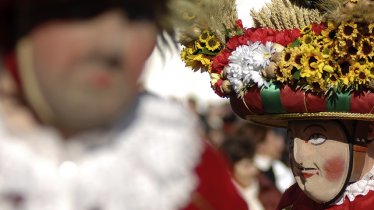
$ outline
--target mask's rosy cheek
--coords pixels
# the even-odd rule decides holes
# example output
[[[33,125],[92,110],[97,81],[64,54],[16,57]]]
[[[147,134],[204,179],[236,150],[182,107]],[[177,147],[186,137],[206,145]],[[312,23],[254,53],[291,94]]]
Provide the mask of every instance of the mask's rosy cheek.
[[[106,89],[109,88],[112,83],[112,79],[109,74],[108,74],[104,72],[95,72],[97,73],[93,73],[89,79],[90,84],[96,88],[102,89]]]
[[[343,157],[339,156],[328,159],[324,164],[323,167],[325,174],[326,179],[332,182],[340,181],[344,173],[345,165],[345,160]]]

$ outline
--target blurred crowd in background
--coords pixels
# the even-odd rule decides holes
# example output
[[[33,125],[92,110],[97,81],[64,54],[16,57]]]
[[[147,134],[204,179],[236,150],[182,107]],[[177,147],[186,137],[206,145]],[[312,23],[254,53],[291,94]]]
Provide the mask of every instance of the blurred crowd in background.
[[[219,103],[211,103],[207,104],[205,109],[198,108],[200,103],[194,96],[189,96],[184,100],[173,98],[172,99],[186,105],[193,115],[192,117],[196,119],[199,125],[198,130],[207,142],[210,144],[225,157],[232,176],[232,180],[251,210],[271,210],[276,208],[283,192],[294,183],[294,178],[289,166],[288,155],[289,155],[286,129],[280,128],[274,128],[257,125],[251,123],[238,117],[232,110],[229,102]]]

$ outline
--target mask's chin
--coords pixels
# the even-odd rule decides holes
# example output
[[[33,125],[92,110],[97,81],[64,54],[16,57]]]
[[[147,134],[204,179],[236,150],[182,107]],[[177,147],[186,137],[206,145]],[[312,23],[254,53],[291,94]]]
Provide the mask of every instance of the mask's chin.
[[[340,199],[346,188],[349,182],[351,175],[351,161],[346,160],[349,162],[343,171],[344,171],[341,177],[337,180],[331,181],[326,176],[327,171],[315,170],[303,169],[297,166],[294,161],[292,165],[292,170],[296,181],[301,190],[312,200],[319,204],[326,205],[332,204],[339,199]],[[348,154],[347,158],[350,156]]]
[[[317,203],[322,204],[330,204],[337,200],[340,196],[342,191],[345,186],[344,182],[340,183],[337,183],[335,187],[325,187],[323,184],[324,180],[312,180],[308,183],[303,180],[303,179],[299,177],[295,177],[298,185],[308,197]],[[322,178],[314,178],[317,179],[324,179]]]

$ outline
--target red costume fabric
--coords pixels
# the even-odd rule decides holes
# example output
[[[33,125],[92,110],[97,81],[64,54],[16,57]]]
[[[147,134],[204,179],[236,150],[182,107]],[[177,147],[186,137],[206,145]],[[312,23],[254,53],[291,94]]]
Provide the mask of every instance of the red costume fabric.
[[[277,209],[280,210],[286,209],[289,210],[320,210],[324,209],[333,210],[372,210],[374,207],[374,191],[369,191],[367,195],[363,196],[358,196],[352,201],[345,199],[343,204],[339,205],[333,205],[325,207],[316,203],[305,195],[303,191],[299,188],[297,184],[294,184],[284,193],[280,202]]]
[[[281,194],[270,180],[266,179],[268,178],[261,174],[260,173],[259,180],[259,188],[260,186],[259,193],[259,199],[265,210],[275,210],[281,198]]]
[[[202,156],[200,164],[196,167],[196,172],[199,178],[199,184],[197,188],[193,194],[190,204],[183,210],[248,210],[246,202],[242,199],[232,182],[227,166],[223,158],[218,151],[216,151],[207,145]]]

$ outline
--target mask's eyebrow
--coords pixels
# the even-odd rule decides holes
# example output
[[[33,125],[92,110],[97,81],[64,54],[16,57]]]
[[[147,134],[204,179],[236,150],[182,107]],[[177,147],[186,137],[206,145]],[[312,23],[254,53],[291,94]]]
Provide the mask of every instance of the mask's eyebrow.
[[[313,127],[317,127],[323,130],[323,131],[327,131],[326,128],[318,124],[311,124],[307,126],[306,126],[303,131],[304,132],[310,128]]]

